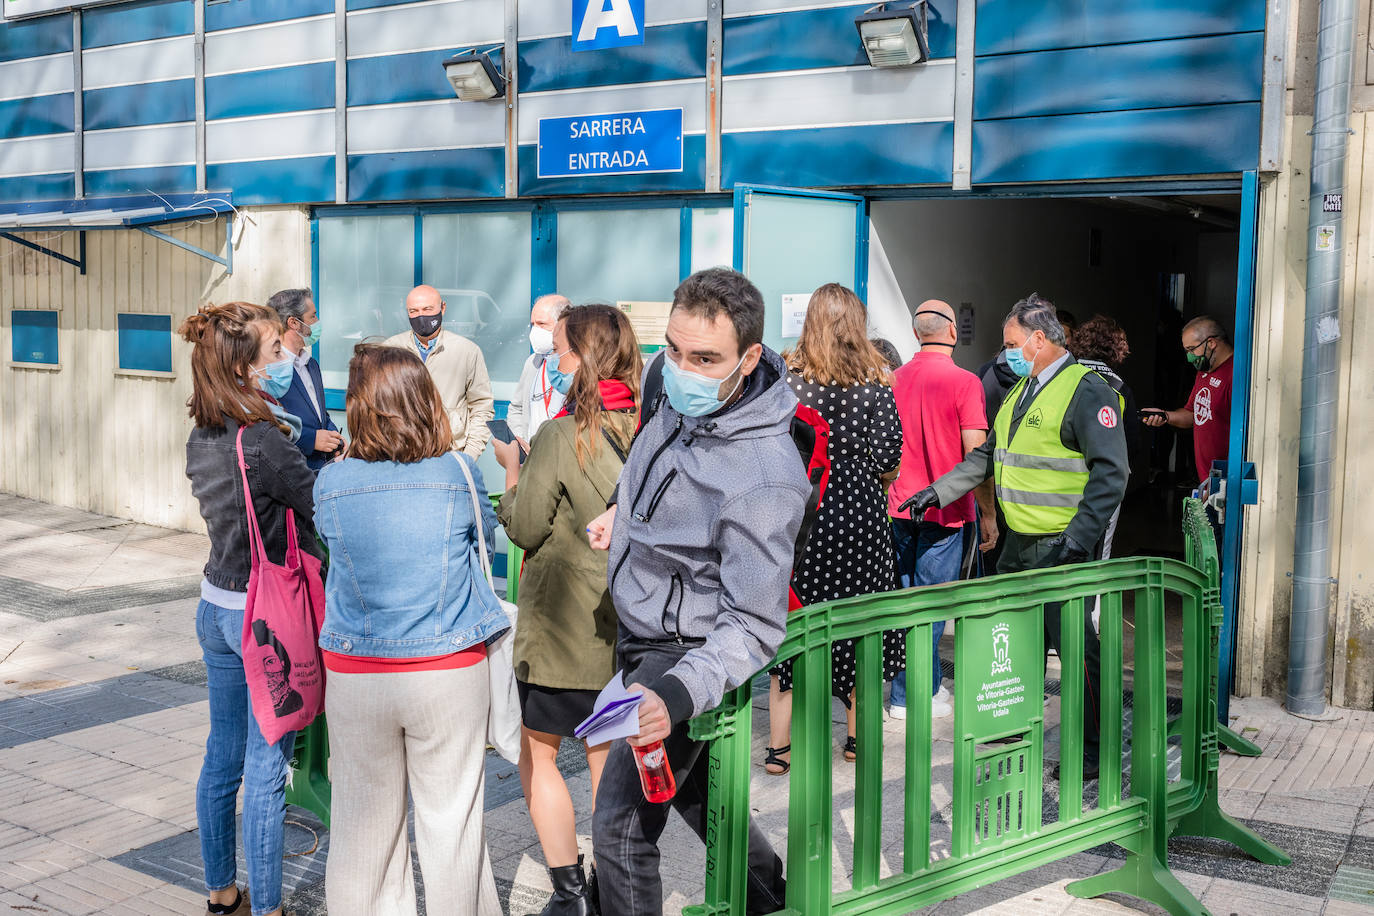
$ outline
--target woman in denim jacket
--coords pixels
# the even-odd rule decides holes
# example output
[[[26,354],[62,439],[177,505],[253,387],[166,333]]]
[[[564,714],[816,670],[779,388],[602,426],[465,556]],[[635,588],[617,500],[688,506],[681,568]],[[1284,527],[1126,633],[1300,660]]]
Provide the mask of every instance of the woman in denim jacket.
[[[326,586],[326,615],[320,639],[327,671],[326,712],[330,729],[332,789],[331,847],[325,883],[330,912],[384,916],[417,912],[405,819],[407,790],[414,801],[417,848],[431,913],[499,914],[500,908],[483,833],[485,740],[490,700],[485,644],[510,625],[488,584],[479,559],[476,524],[491,544],[496,520],[473,458],[449,451],[452,435],[440,395],[421,360],[408,350],[364,343],[356,348],[349,367],[346,414],[352,440],[343,460],[324,467],[315,486],[316,524],[330,551],[331,567]],[[466,461],[477,486],[481,517],[475,519],[473,499],[458,461]]]
[[[236,443],[240,428],[249,484],[269,561],[280,564],[285,556],[287,511],[294,510],[301,548],[317,552],[311,520],[314,475],[275,417],[271,392],[279,394],[290,380],[291,358],[282,356],[280,318],[262,306],[238,302],[205,307],[184,322],[179,332],[193,347],[191,358],[193,393],[188,403],[195,426],[188,439],[186,471],[208,531],[210,545],[195,626],[207,668],[211,725],[195,797],[210,916],[249,913],[259,916],[280,914],[285,781],[295,733],[285,734],[274,746],[267,743],[250,710],[242,658],[242,633],[251,560],[245,501]],[[235,823],[236,798],[241,783],[244,790],[243,833],[249,892],[241,894],[236,886]]]

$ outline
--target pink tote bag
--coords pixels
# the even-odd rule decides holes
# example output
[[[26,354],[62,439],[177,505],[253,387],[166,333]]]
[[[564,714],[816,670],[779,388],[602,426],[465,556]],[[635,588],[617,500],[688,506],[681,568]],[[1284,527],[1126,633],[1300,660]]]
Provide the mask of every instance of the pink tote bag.
[[[320,561],[299,547],[294,512],[288,508],[286,521],[288,544],[283,566],[271,563],[267,558],[247,478],[241,427],[238,432],[237,449],[246,505],[252,561],[242,635],[242,657],[253,714],[269,744],[275,745],[285,734],[305,728],[323,711],[325,680],[318,640],[324,617],[325,603]]]

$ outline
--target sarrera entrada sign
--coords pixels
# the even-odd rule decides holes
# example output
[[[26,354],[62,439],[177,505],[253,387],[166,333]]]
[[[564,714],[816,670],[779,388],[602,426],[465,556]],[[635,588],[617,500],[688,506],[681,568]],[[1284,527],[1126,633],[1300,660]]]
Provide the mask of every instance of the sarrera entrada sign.
[[[537,160],[537,176],[541,179],[579,176],[679,172],[683,170],[683,109],[677,108],[546,118],[539,120]]]

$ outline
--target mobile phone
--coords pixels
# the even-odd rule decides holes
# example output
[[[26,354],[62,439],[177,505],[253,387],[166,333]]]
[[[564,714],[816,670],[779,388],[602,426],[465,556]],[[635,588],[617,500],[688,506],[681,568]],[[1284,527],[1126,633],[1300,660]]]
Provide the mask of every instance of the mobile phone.
[[[495,438],[504,443],[509,443],[514,440],[515,435],[509,426],[507,421],[502,419],[495,419],[487,422],[487,426]]]
[[[1163,410],[1150,408],[1139,409],[1139,416],[1143,419],[1154,416],[1158,416],[1167,418],[1167,412]]]

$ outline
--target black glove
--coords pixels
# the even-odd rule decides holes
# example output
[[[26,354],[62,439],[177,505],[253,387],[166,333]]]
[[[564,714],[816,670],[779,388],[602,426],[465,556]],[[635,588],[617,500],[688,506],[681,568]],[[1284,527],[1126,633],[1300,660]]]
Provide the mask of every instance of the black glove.
[[[902,503],[898,508],[902,512],[911,512],[913,519],[919,520],[927,509],[940,507],[939,500],[933,488],[927,487]]]
[[[1064,532],[1045,543],[1048,552],[1042,567],[1048,567],[1078,563],[1090,560],[1090,551]]]

